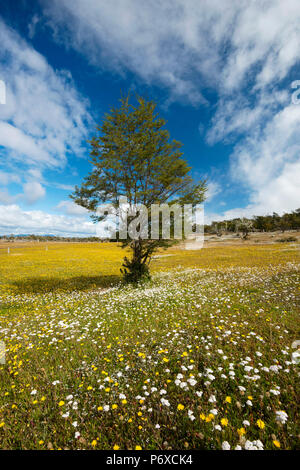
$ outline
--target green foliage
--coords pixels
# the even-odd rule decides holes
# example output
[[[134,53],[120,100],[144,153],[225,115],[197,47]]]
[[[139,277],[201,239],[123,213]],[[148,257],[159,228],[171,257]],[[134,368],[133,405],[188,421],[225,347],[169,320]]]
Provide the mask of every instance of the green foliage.
[[[93,168],[84,180],[81,187],[76,187],[71,197],[76,203],[88,209],[92,214],[92,219],[96,222],[104,220],[107,216],[100,216],[95,213],[100,204],[109,203],[118,209],[118,201],[121,196],[126,197],[129,204],[133,205],[144,204],[150,214],[151,205],[166,203],[170,205],[177,203],[181,206],[188,204],[196,205],[203,201],[206,188],[204,180],[195,184],[190,175],[190,168],[184,159],[181,150],[182,144],[175,140],[170,140],[169,132],[164,128],[166,123],[155,111],[156,105],[138,96],[136,105],[131,104],[128,96],[121,99],[120,107],[111,109],[109,114],[106,114],[101,125],[97,127],[97,133],[90,142],[91,146],[91,161]],[[124,260],[124,277],[135,279],[145,274],[152,255],[159,247],[168,247],[175,240],[145,240],[140,237],[138,240],[127,239],[122,241],[123,248],[129,246],[132,251],[132,260]],[[148,218],[148,230],[150,235],[150,218]],[[137,216],[128,217],[128,223]]]
[[[300,208],[290,213],[285,213],[281,216],[274,212],[272,215],[260,216],[256,216],[252,219],[242,218],[237,218],[229,220],[214,222],[210,225],[205,225],[205,233],[211,233],[234,232],[243,231],[244,236],[248,236],[248,232],[255,231],[270,232],[280,230],[283,232],[286,230],[300,230]]]

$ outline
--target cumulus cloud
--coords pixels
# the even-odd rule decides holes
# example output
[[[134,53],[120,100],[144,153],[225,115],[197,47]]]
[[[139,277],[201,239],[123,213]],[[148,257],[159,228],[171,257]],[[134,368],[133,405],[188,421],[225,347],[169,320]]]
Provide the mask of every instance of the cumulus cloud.
[[[75,216],[85,216],[89,214],[89,211],[83,207],[80,206],[71,201],[62,201],[55,207],[59,210],[63,211],[65,214]]]
[[[45,58],[35,50],[14,31],[0,19],[0,45],[1,77],[6,83],[6,104],[0,107],[0,160],[10,161],[11,164],[24,165],[41,169],[46,168],[63,168],[70,153],[79,155],[82,151],[82,143],[87,135],[87,124],[90,120],[89,107],[87,100],[82,97],[75,88],[71,75],[65,71],[54,71]]]
[[[27,182],[27,183],[23,185],[24,195],[25,199],[28,204],[33,204],[45,196],[46,192],[44,187],[38,182],[37,181],[33,181],[31,182]]]
[[[34,211],[24,211],[17,204],[12,204],[8,206],[0,205],[0,233],[3,234],[11,233],[16,234],[24,233],[51,234],[65,236],[86,235],[95,236],[95,226],[92,222],[83,220],[81,217],[69,217],[65,215],[55,215],[42,211],[32,210]]]
[[[0,171],[0,184],[4,186],[6,186],[11,183],[20,183],[20,179],[19,175],[15,174],[16,173],[11,173]]]

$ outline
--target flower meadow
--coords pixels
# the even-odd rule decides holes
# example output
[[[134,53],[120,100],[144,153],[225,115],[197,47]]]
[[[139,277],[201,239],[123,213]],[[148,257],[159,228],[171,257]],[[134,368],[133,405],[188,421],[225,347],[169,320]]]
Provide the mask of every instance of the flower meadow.
[[[5,342],[6,362],[0,366],[0,448],[5,449],[131,449],[135,450],[154,449],[281,450],[298,448],[299,432],[297,428],[299,369],[294,341],[299,340],[299,251],[292,247],[284,248],[280,245],[206,248],[196,253],[175,248],[159,254],[153,262],[153,279],[136,287],[123,285],[118,275],[122,253],[118,246],[110,244],[50,244],[46,252],[45,246],[17,247],[14,254],[0,253],[1,273],[0,296],[0,341]]]

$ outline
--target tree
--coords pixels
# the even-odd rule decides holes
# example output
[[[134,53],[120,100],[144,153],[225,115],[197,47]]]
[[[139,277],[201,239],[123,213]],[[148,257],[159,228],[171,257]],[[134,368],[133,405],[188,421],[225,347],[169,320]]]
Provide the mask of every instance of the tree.
[[[76,187],[71,197],[76,203],[88,209],[92,214],[92,219],[96,222],[103,220],[104,216],[99,217],[96,213],[98,205],[105,203],[111,203],[117,210],[120,196],[126,197],[129,204],[134,205],[143,204],[150,215],[151,204],[179,204],[181,208],[185,204],[195,205],[203,202],[206,189],[205,181],[194,183],[190,174],[191,169],[182,157],[181,143],[175,140],[170,140],[169,132],[164,128],[166,121],[157,115],[155,103],[138,97],[135,105],[131,104],[128,96],[121,98],[119,107],[113,108],[105,116],[101,125],[97,127],[97,134],[90,140],[92,171],[85,177],[81,187]],[[137,281],[143,277],[149,277],[149,264],[153,253],[160,247],[167,247],[175,240],[158,240],[144,239],[140,237],[136,240],[127,239],[122,241],[122,246],[131,248],[132,255],[130,259],[125,256],[122,270],[126,279],[130,281]],[[149,225],[152,217],[148,217]]]

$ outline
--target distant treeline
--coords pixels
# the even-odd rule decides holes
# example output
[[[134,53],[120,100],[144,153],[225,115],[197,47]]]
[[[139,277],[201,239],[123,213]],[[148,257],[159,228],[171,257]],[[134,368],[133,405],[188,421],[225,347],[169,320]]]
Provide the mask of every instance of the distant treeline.
[[[260,216],[255,216],[251,219],[247,218],[237,218],[230,220],[218,221],[214,221],[209,225],[205,225],[204,228],[205,233],[210,234],[217,234],[219,235],[226,232],[233,232],[247,234],[256,231],[265,232],[280,231],[284,232],[290,230],[300,230],[300,208],[290,213],[286,213],[281,216],[274,212],[272,215]],[[13,241],[35,241],[40,242],[51,241],[74,242],[116,242],[116,240],[104,239],[92,236],[88,237],[66,237],[50,235],[36,235],[32,234],[16,235],[12,234],[10,235],[4,235],[0,236],[0,240]]]
[[[280,231],[284,232],[288,230],[300,230],[300,208],[290,213],[285,213],[281,216],[275,212],[271,215],[261,216],[255,216],[251,219],[247,218],[237,218],[230,220],[218,221],[214,221],[209,225],[204,226],[205,233],[216,234],[220,234],[224,232],[241,232],[245,234],[256,231],[265,232]]]
[[[97,237],[67,237],[47,235],[33,235],[35,234],[17,235],[12,234],[10,235],[4,235],[0,236],[0,240],[13,241],[35,241],[39,242],[52,241],[75,242],[101,242],[108,241],[110,240],[101,239]]]

